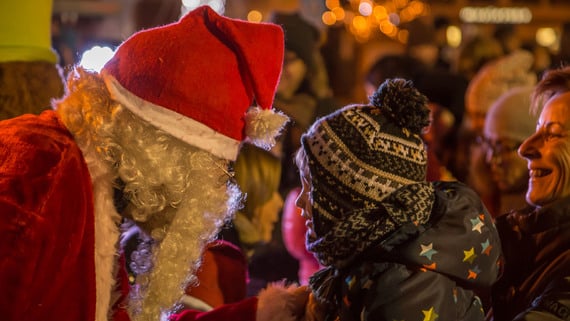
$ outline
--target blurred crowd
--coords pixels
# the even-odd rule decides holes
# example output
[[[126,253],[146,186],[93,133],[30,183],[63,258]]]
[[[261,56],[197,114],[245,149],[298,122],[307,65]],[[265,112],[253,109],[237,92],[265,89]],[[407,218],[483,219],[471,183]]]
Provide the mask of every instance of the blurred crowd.
[[[449,292],[472,304],[472,291],[481,299],[475,306],[495,320],[546,320],[537,318],[516,317],[525,310],[522,297],[539,292],[533,285],[542,282],[528,276],[537,262],[519,256],[528,249],[529,257],[539,251],[535,242],[515,243],[546,223],[557,224],[568,236],[568,219],[542,222],[538,215],[533,222],[528,219],[553,200],[545,201],[531,188],[532,175],[545,175],[554,170],[539,162],[531,163],[543,152],[538,146],[562,136],[566,141],[568,128],[550,129],[550,122],[561,116],[554,111],[532,112],[533,106],[543,94],[545,100],[570,83],[570,73],[550,76],[550,82],[540,82],[549,72],[570,63],[569,40],[554,54],[534,43],[523,43],[512,26],[497,26],[492,34],[478,34],[464,40],[459,48],[449,48],[442,34],[448,24],[445,19],[419,19],[409,23],[409,38],[399,51],[381,54],[367,67],[359,89],[371,100],[367,102],[352,101],[377,108],[397,99],[423,102],[419,97],[426,97],[428,125],[418,131],[422,147],[417,147],[419,155],[425,151],[425,182],[435,183],[429,190],[423,180],[401,175],[410,186],[421,186],[408,192],[435,194],[435,201],[420,197],[414,206],[426,201],[430,210],[419,208],[417,212],[441,215],[441,221],[415,217],[398,236],[382,241],[382,250],[393,255],[393,247],[405,252],[413,245],[421,246],[423,256],[431,260],[437,246],[449,239],[437,239],[440,226],[460,226],[475,221],[493,227],[464,245],[493,241],[498,251],[503,241],[503,253],[487,251],[488,260],[466,273],[480,273],[480,279],[488,278],[475,286],[460,284]],[[357,156],[392,152],[370,147],[394,122],[404,128],[398,119],[378,119],[375,111],[345,108],[346,96],[337,95],[333,83],[337,83],[329,66],[334,63],[325,52],[328,36],[325,30],[309,21],[302,12],[274,12],[268,22],[282,27],[284,38],[283,58],[271,106],[289,120],[271,148],[263,148],[248,141],[240,142],[239,154],[230,161],[224,177],[236,185],[243,194],[230,219],[216,221],[216,230],[212,237],[200,239],[203,250],[194,276],[184,288],[184,296],[175,312],[190,310],[207,311],[259,295],[274,283],[309,285],[329,315],[337,315],[341,320],[353,320],[349,316],[355,306],[370,313],[384,303],[368,307],[349,285],[340,299],[324,292],[339,274],[363,282],[358,290],[369,295],[362,279],[367,272],[375,277],[396,268],[368,263],[348,272],[336,264],[346,244],[347,255],[364,253],[380,261],[401,264],[414,273],[406,255],[391,257],[350,247],[352,236],[362,244],[379,241],[394,231],[371,232],[364,235],[334,236],[340,250],[322,249],[331,239],[329,228],[338,232],[336,224],[344,219],[333,214],[344,207],[368,206],[375,203],[360,195],[360,187],[350,179],[335,181],[323,174],[347,150]],[[61,63],[67,54],[51,47],[61,42],[44,31],[50,30],[51,12],[49,7],[33,11],[36,18],[27,11],[18,14],[19,17],[27,17],[30,22],[10,24],[23,30],[0,31],[0,118],[7,121],[25,114],[39,114],[79,87],[72,80],[66,84]],[[122,218],[120,247],[126,268],[126,281],[135,287],[148,272],[145,254],[158,238],[154,230],[137,223],[137,216]],[[568,288],[565,284],[565,298],[548,302],[550,291],[534,298],[541,309],[559,318],[547,320],[568,320]],[[376,182],[365,173],[370,167],[389,173],[394,168],[381,162],[375,163],[373,155],[361,163],[347,156],[340,165],[355,171],[354,181],[360,177]],[[567,149],[557,164],[564,170],[558,173],[561,187],[555,187],[554,201],[569,196],[570,152]],[[375,121],[382,125],[367,128],[370,141],[359,145],[357,139],[347,134],[352,125],[341,121]],[[560,260],[560,266],[568,267],[568,242],[554,243],[564,254],[547,260]],[[389,181],[384,192],[401,182],[395,178],[402,173],[385,174]],[[407,134],[393,140],[404,146],[417,143]],[[309,225],[307,203],[313,204],[314,222]],[[552,302],[564,306],[566,312],[551,312]],[[392,91],[409,92],[411,85],[418,93],[400,97]],[[568,279],[568,271],[553,268],[552,273]],[[470,201],[463,207],[458,194],[465,194]],[[397,302],[413,302],[407,292]],[[497,273],[508,273],[492,287]],[[426,262],[420,269],[439,271]],[[370,226],[368,213],[357,213]],[[380,283],[387,288],[397,286],[383,279]],[[386,215],[409,215],[387,209]],[[551,102],[551,109],[570,100]],[[383,302],[381,293],[375,293],[374,301]],[[407,161],[399,159],[390,164],[399,166]],[[115,157],[112,145],[106,158]],[[326,237],[318,238],[310,233],[325,233]],[[339,146],[330,147],[324,136]],[[463,263],[471,261],[466,250]],[[0,4],[0,12],[12,5]],[[15,16],[18,5],[9,9]],[[113,183],[125,187],[119,178]],[[512,220],[524,220],[518,227]],[[412,225],[426,225],[414,231]],[[466,316],[476,312],[469,307]],[[399,78],[410,82],[391,82]],[[528,269],[512,267],[526,264]]]

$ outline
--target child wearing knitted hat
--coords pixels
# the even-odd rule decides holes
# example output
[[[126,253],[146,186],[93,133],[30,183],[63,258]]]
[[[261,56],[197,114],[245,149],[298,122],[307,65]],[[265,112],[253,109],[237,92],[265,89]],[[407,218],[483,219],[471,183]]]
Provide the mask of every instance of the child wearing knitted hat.
[[[296,159],[300,172],[303,188],[297,202],[308,227],[306,246],[325,267],[310,278],[313,308],[327,320],[485,320],[481,302],[473,290],[488,289],[498,276],[498,261],[500,254],[500,241],[489,214],[477,195],[461,182],[426,182],[426,151],[420,133],[429,124],[427,99],[414,88],[411,82],[401,79],[388,79],[373,94],[368,105],[350,105],[316,121],[301,139],[302,144]]]

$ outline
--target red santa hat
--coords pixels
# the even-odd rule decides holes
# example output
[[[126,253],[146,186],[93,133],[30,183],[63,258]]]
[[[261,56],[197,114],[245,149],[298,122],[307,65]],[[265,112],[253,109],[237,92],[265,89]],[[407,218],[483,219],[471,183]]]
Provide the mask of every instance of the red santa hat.
[[[284,40],[282,30],[278,25],[267,23],[253,23],[221,16],[206,5],[192,11],[175,23],[138,32],[122,43],[111,60],[105,65],[101,72],[112,97],[141,118],[175,137],[224,159],[235,160],[241,142],[247,140],[261,147],[270,148],[287,119],[285,115],[272,111],[273,99],[282,68]],[[254,99],[258,106],[251,108]]]

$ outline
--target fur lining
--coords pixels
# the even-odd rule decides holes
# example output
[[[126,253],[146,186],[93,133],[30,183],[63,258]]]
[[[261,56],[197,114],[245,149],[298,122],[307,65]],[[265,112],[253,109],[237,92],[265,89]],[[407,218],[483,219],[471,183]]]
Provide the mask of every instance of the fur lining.
[[[280,282],[275,284],[271,284],[265,289],[260,292],[258,298],[258,305],[256,315],[256,321],[292,321],[302,319],[305,313],[305,309],[310,292],[308,288],[304,286],[300,287],[295,285],[286,286]]]
[[[111,302],[111,295],[114,289],[116,281],[114,268],[116,264],[117,254],[117,244],[120,235],[118,227],[120,217],[115,208],[113,202],[113,194],[112,181],[109,176],[110,171],[107,169],[105,164],[98,159],[93,151],[84,151],[85,157],[89,170],[93,185],[94,203],[95,247],[96,299],[96,321],[105,321],[110,319],[111,307],[114,302]]]
[[[113,98],[136,115],[154,126],[191,145],[207,151],[218,157],[230,160],[235,160],[238,154],[240,142],[215,130],[204,124],[187,116],[182,115],[167,108],[154,104],[139,97],[131,93],[125,88],[111,75],[103,69],[102,76]]]
[[[275,138],[280,134],[285,125],[289,121],[289,117],[282,113],[271,110],[265,110],[258,107],[254,107],[247,112],[245,116],[245,126],[246,140],[259,147],[269,150],[274,146],[276,142]]]

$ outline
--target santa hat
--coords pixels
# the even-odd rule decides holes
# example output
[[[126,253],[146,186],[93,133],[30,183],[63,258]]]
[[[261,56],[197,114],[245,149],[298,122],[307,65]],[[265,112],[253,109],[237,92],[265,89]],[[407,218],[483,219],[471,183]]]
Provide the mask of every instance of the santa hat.
[[[252,23],[220,16],[208,6],[202,6],[189,13],[175,23],[138,32],[122,43],[111,60],[105,65],[101,72],[112,97],[134,113],[154,126],[185,142],[228,160],[235,160],[241,142],[247,140],[257,145],[268,149],[275,143],[274,139],[287,119],[285,115],[273,112],[272,107],[275,91],[282,67],[284,42],[283,31],[279,26],[268,23]],[[254,98],[258,106],[251,108]]]

